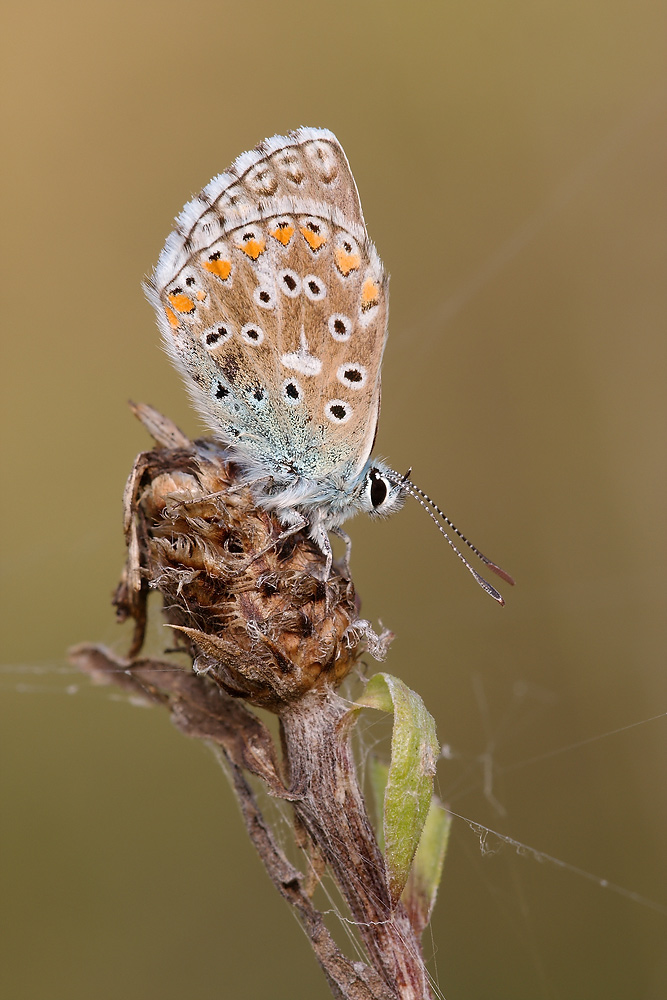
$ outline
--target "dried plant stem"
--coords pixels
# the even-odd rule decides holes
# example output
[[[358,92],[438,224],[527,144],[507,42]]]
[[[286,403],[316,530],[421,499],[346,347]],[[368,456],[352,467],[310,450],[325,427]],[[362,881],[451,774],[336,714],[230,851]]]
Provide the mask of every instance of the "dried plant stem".
[[[83,645],[71,650],[71,661],[99,682],[118,684],[129,692],[166,707],[182,732],[213,744],[234,789],[249,836],[275,886],[297,914],[335,997],[345,1000],[432,1000],[418,936],[424,924],[413,923],[403,903],[392,905],[384,864],[359,785],[349,739],[354,717],[335,690],[366,649],[382,654],[387,637],[378,637],[357,614],[354,588],[341,570],[321,583],[322,554],[303,535],[284,540],[280,526],[255,506],[249,490],[235,483],[234,470],[209,442],[190,443],[173,424],[145,406],[135,409],[158,443],[155,451],[139,456],[126,490],[126,529],[128,561],[116,599],[119,615],[136,621],[130,658],[122,659],[101,646]],[[368,956],[368,962],[352,961],[339,950],[310,896],[325,866],[337,884]],[[184,670],[178,663],[139,657],[146,620],[146,601],[149,587],[163,592],[165,615],[184,651],[190,654],[193,667]],[[287,860],[262,812],[247,775],[261,778],[269,795],[289,802],[294,812],[296,841],[312,859],[304,875]],[[267,707],[280,721],[282,746],[277,748],[268,729],[249,706]]]
[[[430,998],[420,944],[402,904],[392,908],[385,874],[384,861],[365,808],[347,735],[347,704],[333,692],[312,692],[281,715],[286,753],[292,787],[303,791],[292,803],[295,813],[326,861],[348,905],[373,964],[396,996],[408,1000]]]

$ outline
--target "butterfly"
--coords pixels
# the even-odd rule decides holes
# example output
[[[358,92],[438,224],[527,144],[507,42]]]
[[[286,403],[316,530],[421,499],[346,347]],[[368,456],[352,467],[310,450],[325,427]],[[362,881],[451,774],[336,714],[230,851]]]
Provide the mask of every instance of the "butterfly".
[[[366,229],[357,188],[344,152],[332,131],[302,127],[286,135],[266,139],[214,178],[181,212],[144,290],[155,309],[165,346],[200,414],[240,470],[240,481],[250,484],[258,505],[275,513],[288,534],[305,528],[325,557],[325,580],[333,561],[329,531],[340,534],[351,545],[340,525],[358,511],[385,516],[398,509],[409,494],[418,499],[483,588],[502,604],[501,595],[468,564],[446,533],[438,518],[463,537],[429,497],[387,464],[371,458],[380,409],[381,364],[387,336],[388,278]],[[486,565],[509,581],[507,575],[465,540]]]

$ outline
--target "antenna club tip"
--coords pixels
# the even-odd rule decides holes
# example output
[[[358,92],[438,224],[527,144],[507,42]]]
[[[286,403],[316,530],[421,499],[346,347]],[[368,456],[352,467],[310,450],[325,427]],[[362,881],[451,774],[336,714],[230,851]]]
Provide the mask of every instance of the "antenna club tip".
[[[494,573],[500,577],[507,583],[512,586],[515,586],[515,582],[514,578],[500,567],[494,563],[489,561],[486,564]]]
[[[483,589],[487,590],[487,592],[501,607],[505,607],[505,601],[501,594],[494,588],[487,584],[488,588],[484,587]]]

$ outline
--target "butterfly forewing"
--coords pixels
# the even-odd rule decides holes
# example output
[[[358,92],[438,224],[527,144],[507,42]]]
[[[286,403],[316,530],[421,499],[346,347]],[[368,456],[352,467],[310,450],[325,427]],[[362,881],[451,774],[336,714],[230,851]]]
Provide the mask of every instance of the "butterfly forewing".
[[[345,477],[358,473],[370,453],[379,409],[380,366],[386,333],[387,282],[379,259],[365,229],[356,187],[344,154],[334,135],[324,130],[302,129],[286,137],[275,137],[239,157],[229,170],[215,178],[183,211],[165,247],[148,290],[168,348],[206,421],[223,441],[271,472],[288,471],[317,480],[330,475]]]

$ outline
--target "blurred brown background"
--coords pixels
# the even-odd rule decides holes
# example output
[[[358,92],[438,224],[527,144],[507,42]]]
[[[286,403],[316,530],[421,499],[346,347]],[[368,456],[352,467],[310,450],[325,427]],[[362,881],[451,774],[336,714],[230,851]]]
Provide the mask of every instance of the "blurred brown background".
[[[193,434],[200,427],[160,346],[154,319],[139,287],[184,201],[262,137],[304,124],[331,127],[343,143],[355,173],[371,234],[392,275],[392,306],[378,453],[407,468],[472,539],[518,578],[502,610],[477,588],[415,503],[385,523],[352,522],[353,566],[367,617],[381,620],[398,634],[386,666],[422,694],[454,759],[440,762],[439,789],[457,813],[665,906],[666,720],[645,721],[665,711],[665,175],[665,6],[652,0],[473,3],[60,2],[40,2],[4,12],[5,136],[3,518],[2,849],[0,991],[10,1000],[211,1000],[222,997],[325,998],[329,992],[295,921],[275,894],[246,841],[231,793],[207,749],[182,738],[158,711],[143,711],[69,673],[63,651],[84,638],[125,648],[108,603],[123,562],[120,500],[126,473],[149,439],[127,410],[127,398],[152,402]],[[667,996],[664,912],[489,838],[484,856],[476,832],[456,821],[444,881],[426,950],[446,1000],[656,998]]]

